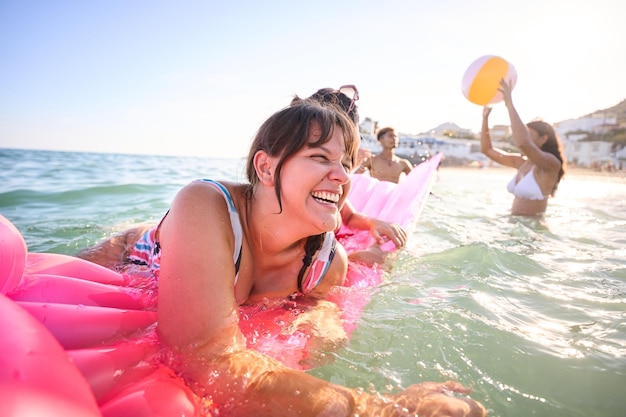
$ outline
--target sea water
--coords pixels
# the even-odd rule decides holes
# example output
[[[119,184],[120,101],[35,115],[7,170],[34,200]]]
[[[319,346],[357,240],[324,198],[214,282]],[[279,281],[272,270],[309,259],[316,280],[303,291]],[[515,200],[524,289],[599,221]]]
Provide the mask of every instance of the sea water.
[[[406,247],[402,250],[382,285],[375,289],[348,346],[333,354],[333,363],[308,372],[334,383],[392,393],[414,382],[454,379],[474,388],[473,397],[487,406],[491,416],[602,417],[626,416],[626,178],[623,173],[610,176],[567,174],[543,218],[510,217],[511,198],[504,187],[515,171],[505,168],[461,169],[442,166],[438,172],[429,197]],[[72,254],[117,231],[141,222],[156,222],[164,214],[178,189],[196,177],[244,181],[245,160],[36,151],[0,149],[0,213],[12,221],[24,236],[30,251]]]

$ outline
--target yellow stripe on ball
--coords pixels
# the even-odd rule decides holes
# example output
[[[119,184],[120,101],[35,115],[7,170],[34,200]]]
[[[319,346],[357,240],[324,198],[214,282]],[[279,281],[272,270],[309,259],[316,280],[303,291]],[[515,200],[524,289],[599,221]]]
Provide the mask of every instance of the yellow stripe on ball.
[[[466,71],[463,78],[463,92],[466,98],[471,102],[482,106],[496,103],[503,100],[501,94],[498,90],[500,80],[504,79],[510,82],[514,85],[516,81],[516,73],[514,68],[508,61],[498,56],[488,55],[479,58],[470,65]]]

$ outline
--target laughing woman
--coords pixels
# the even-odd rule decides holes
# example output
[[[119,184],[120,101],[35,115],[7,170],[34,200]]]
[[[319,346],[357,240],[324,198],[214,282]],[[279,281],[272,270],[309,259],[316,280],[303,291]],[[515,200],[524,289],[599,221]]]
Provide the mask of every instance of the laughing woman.
[[[256,351],[249,349],[238,325],[238,306],[248,301],[268,297],[300,296],[323,298],[332,286],[341,285],[346,275],[347,257],[341,245],[337,245],[333,231],[339,226],[339,212],[347,197],[346,189],[357,152],[359,137],[354,124],[343,111],[307,99],[273,114],[260,128],[251,146],[247,164],[248,183],[196,181],[183,188],[175,198],[169,211],[151,235],[146,260],[158,277],[158,332],[166,363],[181,375],[197,394],[210,396],[216,404],[223,404],[220,415],[295,416],[401,416],[418,414],[422,416],[484,416],[485,409],[466,395],[453,396],[453,392],[466,394],[470,391],[456,382],[416,384],[393,396],[370,394],[320,380],[302,371],[291,369]]]

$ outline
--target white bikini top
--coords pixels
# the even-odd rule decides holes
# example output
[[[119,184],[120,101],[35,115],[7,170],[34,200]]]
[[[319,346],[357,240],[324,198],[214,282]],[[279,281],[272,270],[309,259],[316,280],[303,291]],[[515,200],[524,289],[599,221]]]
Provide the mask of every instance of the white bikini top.
[[[532,200],[544,200],[548,198],[548,195],[543,194],[534,176],[534,166],[528,173],[517,182],[517,173],[507,185],[508,191],[517,197]]]

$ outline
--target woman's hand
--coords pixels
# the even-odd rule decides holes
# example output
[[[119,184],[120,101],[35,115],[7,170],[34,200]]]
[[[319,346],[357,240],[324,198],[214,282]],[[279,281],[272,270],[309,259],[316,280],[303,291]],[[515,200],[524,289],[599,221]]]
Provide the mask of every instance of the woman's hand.
[[[484,417],[487,413],[486,409],[478,402],[468,397],[472,390],[455,381],[449,381],[442,383],[428,382],[412,385],[401,393],[392,397],[394,402],[403,407],[408,411],[409,415],[417,414],[421,417]],[[460,397],[454,394],[462,394]]]
[[[348,336],[343,325],[341,318],[341,312],[338,306],[334,302],[323,300],[316,300],[310,308],[306,309],[300,308],[301,312],[297,316],[292,323],[285,327],[281,333],[287,336],[296,332],[307,335],[306,349],[304,349],[304,357],[300,364],[307,368],[325,365],[334,361],[335,356],[327,354],[330,352],[336,352],[347,344],[348,340]]]
[[[370,229],[372,234],[376,241],[380,244],[384,243],[389,240],[393,241],[397,248],[405,247],[407,240],[407,233],[401,226],[395,223],[391,223],[377,219],[371,218],[370,223]]]
[[[484,106],[483,109],[483,119],[487,119],[490,114],[492,110],[492,107],[488,106]]]
[[[354,251],[349,254],[349,260],[363,263],[371,266],[375,265],[379,265],[388,269],[392,268],[390,263],[394,256],[395,256],[396,252],[388,252],[383,250],[377,242],[366,249]]]
[[[511,82],[507,82],[504,78],[500,80],[500,88],[498,88],[498,91],[502,93],[505,105],[508,107],[512,104],[512,91],[513,87]]]
[[[359,165],[367,159],[371,157],[372,155],[370,150],[365,148],[360,148],[358,149],[357,158],[357,165]]]
[[[363,165],[368,165],[368,160],[372,157],[371,150],[364,148],[359,148],[358,150],[356,164],[353,173],[360,174],[365,172],[367,168]]]
[[[405,246],[407,241],[407,233],[401,226],[395,223],[391,223],[373,218],[368,218],[367,221],[370,231],[376,242],[364,250],[358,250],[350,253],[349,258],[352,261],[356,261],[371,265],[377,264],[382,266],[391,267],[390,262],[397,252],[393,251],[385,251],[379,246],[391,240],[395,245],[397,249]]]

